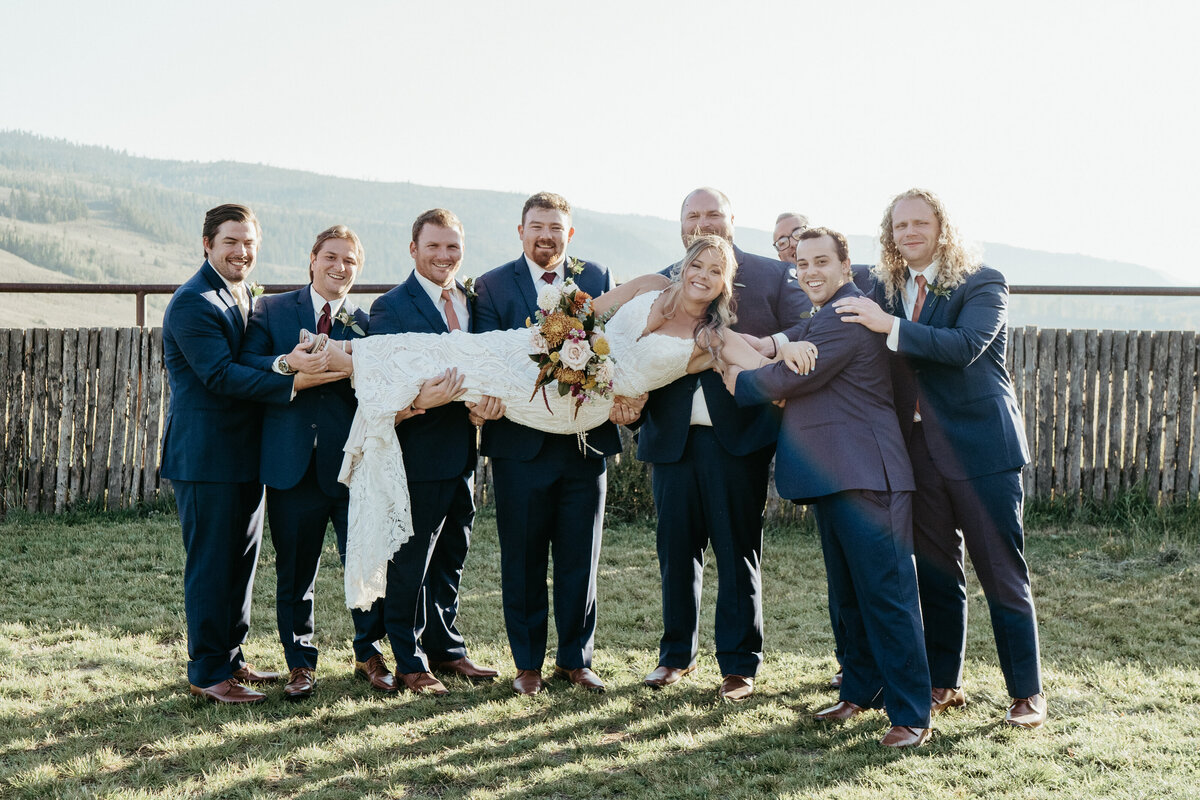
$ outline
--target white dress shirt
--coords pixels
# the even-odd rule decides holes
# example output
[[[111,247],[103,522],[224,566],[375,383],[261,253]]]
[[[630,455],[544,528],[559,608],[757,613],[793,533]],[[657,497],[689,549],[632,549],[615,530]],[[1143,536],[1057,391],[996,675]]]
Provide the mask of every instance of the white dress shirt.
[[[418,282],[424,290],[448,327],[445,303],[442,298],[443,287],[426,278],[419,273],[415,273]],[[453,308],[459,321],[462,330],[469,331],[469,313],[466,298],[463,292],[459,290],[456,283],[452,282],[449,288]]]

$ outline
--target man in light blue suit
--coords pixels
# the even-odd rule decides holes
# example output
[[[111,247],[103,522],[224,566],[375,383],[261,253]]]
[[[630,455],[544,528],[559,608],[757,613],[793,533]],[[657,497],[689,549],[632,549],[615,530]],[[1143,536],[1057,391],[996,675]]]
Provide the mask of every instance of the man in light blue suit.
[[[474,516],[473,479],[476,462],[477,424],[502,416],[503,406],[496,398],[484,397],[479,404],[466,407],[456,401],[464,377],[451,370],[427,382],[405,417],[397,421],[396,433],[404,454],[414,534],[389,563],[385,600],[385,624],[402,684],[414,693],[446,694],[447,688],[433,673],[457,675],[473,681],[490,681],[499,674],[495,669],[475,664],[468,655],[466,643],[457,626],[460,581],[468,553]],[[410,250],[415,266],[409,278],[377,299],[371,308],[371,334],[414,333],[443,334],[453,330],[472,331],[475,319],[472,299],[456,277],[465,252],[463,224],[451,211],[438,208],[421,213],[413,224]]]
[[[259,477],[259,443],[262,402],[286,404],[295,392],[342,377],[336,374],[280,375],[237,363],[254,301],[244,282],[254,267],[261,232],[253,212],[243,205],[224,204],[206,213],[202,241],[206,260],[198,272],[175,292],[163,316],[164,359],[171,391],[163,438],[161,476],[173,484],[185,547],[184,588],[188,635],[188,675],[191,693],[219,703],[258,703],[267,697],[244,684],[276,682],[280,675],[252,669],[240,650],[249,628],[252,585],[262,536],[263,486]],[[290,356],[299,358],[303,352],[298,346]]]
[[[553,603],[558,640],[554,676],[595,692],[605,691],[603,681],[591,670],[596,622],[596,587],[606,487],[604,457],[621,452],[620,437],[611,421],[588,432],[586,453],[575,436],[544,433],[501,418],[483,426],[482,453],[491,459],[496,495],[496,519],[501,550],[502,590],[506,629],[517,672],[513,687],[519,694],[536,694],[544,688],[542,670],[546,650],[549,608],[546,578],[552,553],[554,573]],[[542,191],[526,200],[518,230],[524,250],[523,255],[482,275],[477,282],[476,331],[522,328],[537,312],[538,288],[546,283],[559,285],[569,278],[588,295],[598,296],[612,288],[609,270],[595,263],[566,258],[566,246],[573,235],[570,206],[562,196]]]
[[[267,404],[264,409],[260,477],[266,485],[267,511],[276,558],[277,578],[276,612],[280,638],[290,673],[284,692],[289,701],[309,697],[315,689],[318,649],[315,641],[314,594],[327,525],[333,523],[339,554],[345,560],[349,491],[337,481],[345,442],[357,405],[349,379],[344,379],[300,392],[287,404]],[[302,330],[324,334],[333,340],[349,340],[366,334],[369,317],[347,297],[363,264],[364,252],[358,237],[344,225],[336,225],[319,234],[310,254],[310,284],[302,289],[261,299],[249,324],[240,357],[243,363],[286,376],[309,368],[319,355],[276,355],[296,345]],[[369,610],[351,610],[355,630],[354,643],[355,671],[380,691],[395,691],[395,683],[375,644],[384,634],[381,602]]]
[[[915,188],[894,198],[881,224],[881,277],[873,299],[851,298],[838,302],[843,318],[887,335],[898,417],[916,477],[917,489],[914,501],[914,540],[932,686],[931,706],[934,713],[966,704],[962,683],[966,643],[967,598],[965,585],[964,542],[988,602],[999,659],[1011,699],[1004,723],[1021,728],[1039,728],[1048,716],[1043,692],[1036,615],[1024,553],[1022,468],[1029,459],[1022,418],[1005,364],[1008,288],[1002,274],[985,266],[963,246],[940,200],[933,193]]]
[[[780,496],[812,505],[822,541],[831,604],[838,609],[845,635],[844,674],[838,703],[815,714],[819,721],[847,720],[883,703],[893,726],[880,742],[893,748],[922,745],[930,736],[929,682],[913,553],[912,504],[913,477],[896,418],[883,336],[860,326],[843,324],[831,304],[845,298],[863,296],[853,281],[847,243],[842,235],[822,227],[803,231],[796,250],[798,277],[816,310],[797,333],[803,348],[816,348],[816,368],[798,375],[783,361],[750,371],[728,368],[724,378],[740,406],[786,400],[776,456],[776,481]]]

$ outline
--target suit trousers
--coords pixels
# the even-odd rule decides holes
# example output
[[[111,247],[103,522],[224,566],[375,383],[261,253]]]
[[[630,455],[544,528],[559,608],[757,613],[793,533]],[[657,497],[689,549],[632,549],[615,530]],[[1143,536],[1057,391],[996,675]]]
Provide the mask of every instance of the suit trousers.
[[[912,540],[912,493],[849,490],[822,497],[814,505],[814,514],[820,533],[831,603],[837,606],[844,633],[843,680],[839,698],[863,707],[879,707],[880,694],[892,725],[929,727],[931,686],[925,651]]]
[[[714,632],[717,658],[722,674],[755,677],[762,663],[763,631],[761,578],[762,524],[772,446],[745,456],[733,456],[721,446],[710,426],[691,426],[683,455],[678,462],[653,464],[652,487],[658,518],[656,539],[661,574],[664,631],[660,644],[659,664],[681,669],[694,665],[698,654],[699,615],[706,547],[711,543],[717,566],[718,582]]]
[[[1023,493],[1020,470],[1011,470],[964,480],[950,480],[941,473],[929,451],[921,422],[914,424],[909,440],[909,452],[917,487],[914,503],[914,540],[921,602],[925,620],[925,639],[933,687],[950,688],[961,686],[966,648],[967,607],[964,544],[988,603],[999,661],[1011,697],[1023,698],[1042,692],[1037,622],[1027,563],[1023,555]]]
[[[339,555],[344,565],[347,535],[348,496],[330,497],[318,485],[315,449],[307,470],[296,486],[284,490],[267,487],[266,495],[271,537],[276,553],[277,588],[276,611],[279,635],[289,670],[300,666],[316,669],[318,650],[313,640],[315,631],[314,606],[315,586],[328,524],[333,522]],[[382,601],[377,600],[369,610],[351,609],[355,632],[353,647],[356,660],[365,661],[379,652],[375,644],[384,634]]]
[[[596,587],[606,489],[605,460],[583,457],[574,435],[547,435],[539,455],[529,461],[492,457],[492,465],[496,499],[496,520],[501,553],[502,596],[507,633],[516,668],[540,670],[545,658],[548,624],[547,570],[553,553],[553,597],[557,644],[556,664],[568,670],[591,666],[597,613]]]
[[[397,664],[397,673],[429,672],[429,661],[440,662],[452,661],[468,656],[465,641],[456,626],[461,578],[470,543],[471,528],[475,513],[473,493],[472,469],[449,480],[409,482],[414,536],[406,542],[388,565],[387,586],[384,607],[385,624]]]
[[[245,665],[241,647],[249,628],[253,584],[262,537],[263,519],[263,485],[258,483],[215,483],[172,480],[185,548],[184,595],[188,642],[188,679],[193,686],[208,687],[230,678],[233,672]]]

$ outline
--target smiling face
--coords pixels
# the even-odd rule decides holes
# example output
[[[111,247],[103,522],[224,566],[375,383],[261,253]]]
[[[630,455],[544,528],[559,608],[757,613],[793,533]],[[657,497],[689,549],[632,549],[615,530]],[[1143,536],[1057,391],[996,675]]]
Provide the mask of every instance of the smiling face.
[[[733,217],[727,204],[721,197],[706,189],[698,189],[691,193],[686,199],[681,210],[681,238],[686,248],[693,237],[699,234],[714,234],[733,242]]]
[[[842,261],[838,260],[836,243],[831,236],[825,235],[815,238],[802,240],[796,245],[797,271],[800,284],[814,306],[822,306],[830,300],[840,287],[851,279],[851,265],[849,260]]]
[[[521,239],[524,253],[529,261],[547,271],[554,269],[564,260],[566,246],[574,235],[570,217],[562,211],[556,209],[533,207],[526,212],[522,225],[518,226],[518,233]]]
[[[683,269],[680,275],[681,292],[684,298],[689,301],[700,302],[706,306],[727,290],[731,267],[721,252],[714,248],[710,247],[699,252]]]
[[[779,220],[774,229],[773,237],[779,260],[790,263],[796,264],[796,247],[797,239],[792,237],[807,228],[807,221],[795,216],[790,216]],[[784,244],[783,248],[779,249],[780,242]]]
[[[357,276],[360,266],[357,250],[350,240],[339,238],[330,238],[323,241],[317,253],[310,255],[310,272],[314,288],[320,296],[327,300],[344,298],[350,290]]]
[[[230,283],[239,284],[245,280],[254,267],[259,238],[257,230],[253,222],[226,221],[221,224],[212,238],[202,237],[206,257],[215,270]]]
[[[457,228],[445,227],[431,223],[424,223],[415,242],[410,242],[410,254],[413,258],[417,272],[423,277],[444,289],[452,286],[464,254],[463,235]]]
[[[941,230],[936,214],[928,202],[918,197],[910,197],[897,201],[892,210],[892,237],[901,255],[913,270],[922,271],[932,263],[936,254]]]

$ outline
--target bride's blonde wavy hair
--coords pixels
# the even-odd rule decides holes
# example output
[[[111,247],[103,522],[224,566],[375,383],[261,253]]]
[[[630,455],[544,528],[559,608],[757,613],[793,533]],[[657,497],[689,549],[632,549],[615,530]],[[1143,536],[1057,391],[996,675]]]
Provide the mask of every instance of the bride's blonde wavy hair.
[[[711,301],[704,316],[698,320],[693,332],[696,344],[710,354],[719,368],[726,367],[722,355],[725,332],[737,321],[733,297],[733,285],[737,264],[732,247],[726,239],[714,234],[702,234],[690,238],[687,250],[682,260],[671,269],[670,276],[672,283],[665,292],[666,296],[662,310],[664,317],[672,318],[678,309],[681,301],[681,277],[684,267],[696,259],[705,251],[711,249],[717,252],[723,265],[721,293]]]

